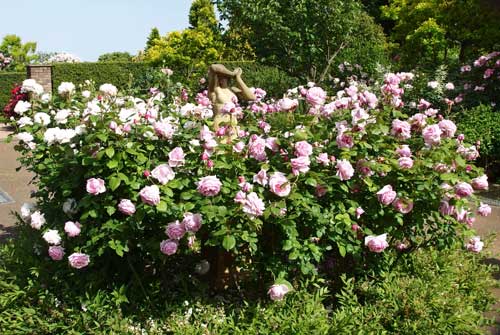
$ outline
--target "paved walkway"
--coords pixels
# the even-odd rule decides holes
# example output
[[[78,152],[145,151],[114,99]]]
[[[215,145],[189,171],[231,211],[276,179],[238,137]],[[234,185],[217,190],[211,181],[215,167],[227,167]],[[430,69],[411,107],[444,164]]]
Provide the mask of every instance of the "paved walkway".
[[[0,203],[0,239],[11,234],[16,220],[10,211],[19,211],[20,206],[25,202],[30,202],[30,192],[34,190],[34,186],[28,184],[33,175],[23,169],[18,172],[15,169],[21,165],[17,161],[18,155],[13,148],[15,143],[6,143],[4,142],[9,130],[0,124],[0,199],[3,194],[7,193],[10,197],[12,201],[9,203]],[[488,235],[495,234],[500,235],[500,206],[492,206],[493,210],[491,216],[486,218],[478,217],[475,226],[479,235],[484,241]],[[500,236],[496,236],[491,242],[486,251],[491,254],[487,261],[492,264],[500,265]],[[488,317],[497,317],[497,326],[491,328],[491,334],[500,334],[500,317],[497,311],[488,312]],[[497,303],[494,308],[500,310],[500,287],[491,289],[497,299]],[[494,276],[500,286],[500,272],[497,272]],[[497,203],[490,203],[491,206]]]

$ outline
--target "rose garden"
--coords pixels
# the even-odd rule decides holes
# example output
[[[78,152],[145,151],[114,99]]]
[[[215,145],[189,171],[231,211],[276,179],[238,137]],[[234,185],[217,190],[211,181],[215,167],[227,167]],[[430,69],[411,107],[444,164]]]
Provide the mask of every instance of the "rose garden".
[[[482,315],[495,300],[490,294],[492,267],[484,264],[484,249],[492,238],[477,234],[477,218],[490,216],[492,209],[481,196],[498,177],[498,167],[500,52],[482,46],[442,70],[424,71],[422,66],[404,62],[370,68],[348,53],[330,58],[322,76],[296,75],[291,64],[286,75],[255,76],[258,70],[207,58],[194,73],[185,74],[171,56],[149,66],[148,75],[125,88],[111,76],[104,81],[90,76],[77,82],[61,80],[49,91],[31,77],[17,82],[4,109],[4,121],[12,130],[8,140],[19,154],[19,166],[32,173],[36,192],[14,214],[17,223],[15,235],[0,247],[0,329],[6,334],[356,334],[479,334],[491,321]],[[231,9],[248,10],[239,1],[219,1],[218,6],[230,18]],[[52,64],[74,62],[72,55],[52,57]],[[337,51],[361,47],[351,40],[349,47],[340,43]],[[168,37],[152,44],[151,50],[169,42]],[[194,1],[192,8],[210,1]]]

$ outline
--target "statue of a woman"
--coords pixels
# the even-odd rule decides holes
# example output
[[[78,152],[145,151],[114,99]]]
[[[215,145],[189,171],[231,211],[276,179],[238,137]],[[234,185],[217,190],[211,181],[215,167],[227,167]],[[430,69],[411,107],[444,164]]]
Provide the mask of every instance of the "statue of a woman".
[[[216,131],[220,124],[225,124],[231,127],[233,131],[236,130],[237,124],[236,116],[222,112],[225,104],[237,101],[237,95],[239,95],[242,100],[256,100],[255,96],[243,81],[241,77],[242,72],[242,68],[237,68],[233,71],[228,70],[223,64],[212,64],[209,68],[208,77],[209,81],[208,94],[213,106],[215,118],[214,119],[214,127]],[[236,87],[229,87],[229,79],[234,78],[236,82]]]

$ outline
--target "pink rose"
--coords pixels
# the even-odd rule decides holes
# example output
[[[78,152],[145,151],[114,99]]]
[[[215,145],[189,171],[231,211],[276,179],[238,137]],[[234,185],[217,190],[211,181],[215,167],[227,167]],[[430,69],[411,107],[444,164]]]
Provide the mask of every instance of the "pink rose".
[[[34,211],[30,216],[30,224],[33,229],[40,230],[41,228],[46,222],[44,215],[44,214],[39,211]]]
[[[431,146],[439,144],[440,142],[442,132],[438,125],[434,124],[435,125],[430,125],[425,127],[422,132],[423,138],[424,136],[424,141],[427,145]]]
[[[342,148],[346,148],[348,149],[353,147],[354,145],[353,137],[343,132],[341,132],[336,138],[336,142],[339,148],[342,149]]]
[[[251,157],[259,161],[263,161],[267,159],[267,156],[265,150],[267,142],[261,137],[256,135],[252,135],[249,144],[248,152],[250,156]]]
[[[143,202],[149,205],[157,205],[160,201],[160,193],[159,189],[157,185],[153,185],[151,186],[147,186],[142,189],[141,190],[139,194]]]
[[[448,201],[442,200],[439,208],[439,212],[444,216],[448,215],[450,216],[455,214],[455,207],[451,205],[450,205]]]
[[[178,241],[174,240],[163,240],[160,244],[160,251],[164,254],[169,256],[175,254],[177,251],[178,245]]]
[[[121,199],[120,203],[118,205],[118,210],[122,213],[126,215],[132,215],[135,213],[136,209],[134,204],[128,199]]]
[[[200,214],[193,214],[189,212],[185,213],[184,212],[184,217],[182,221],[182,225],[183,224],[186,231],[195,233],[196,232],[201,228],[202,222],[202,215]]]
[[[389,246],[386,240],[387,238],[387,234],[384,234],[376,236],[371,235],[365,237],[365,246],[367,246],[370,251],[377,253],[381,253],[383,250]]]
[[[169,159],[168,163],[170,167],[174,167],[183,166],[185,163],[185,155],[182,148],[178,147],[175,147],[168,155]]]
[[[233,147],[233,151],[238,152],[236,153],[241,153],[243,150],[245,146],[245,144],[244,143],[240,141],[241,142],[236,143]]]
[[[245,204],[246,200],[246,193],[242,191],[238,191],[234,199],[234,202],[242,204]]]
[[[397,138],[402,140],[411,138],[411,126],[408,122],[399,120],[400,119],[397,119],[393,120],[392,125],[391,134]]]
[[[166,230],[165,232],[170,239],[174,240],[178,240],[182,238],[185,234],[186,233],[185,226],[177,220],[174,222],[172,222],[167,225]]]
[[[292,173],[297,176],[300,173],[305,173],[309,171],[310,161],[309,157],[306,156],[302,156],[297,158],[291,159]]]
[[[480,206],[477,211],[479,215],[483,216],[485,217],[490,215],[492,211],[491,207],[488,204],[480,203]]]
[[[297,107],[298,106],[298,102],[296,99],[284,98],[279,100],[278,99],[277,105],[278,109],[283,112],[290,112],[294,111]]]
[[[266,171],[264,170],[260,170],[257,174],[253,176],[253,181],[263,186],[266,186],[268,182],[269,179]]]
[[[318,87],[313,87],[308,90],[307,89],[306,97],[306,101],[310,104],[314,106],[321,105],[323,105],[326,99],[326,93],[322,88]]]
[[[356,217],[358,220],[361,216],[361,215],[365,213],[366,212],[362,209],[364,208],[358,207],[357,207],[355,211]]]
[[[483,249],[484,243],[481,241],[479,236],[474,236],[476,237],[471,238],[467,244],[466,247],[467,250],[476,253],[478,253]]]
[[[60,246],[50,246],[48,250],[48,253],[51,259],[55,261],[59,261],[62,260],[65,253],[63,248]]]
[[[409,157],[402,157],[398,159],[398,163],[401,168],[404,169],[409,169],[413,167],[413,160]]]
[[[487,175],[482,175],[482,176],[472,179],[471,183],[473,188],[476,190],[487,190],[489,185],[488,184],[488,179]]]
[[[411,151],[408,145],[403,145],[396,149],[396,153],[401,157],[410,157],[411,155]]]
[[[279,151],[280,148],[276,137],[269,137],[267,138],[266,139],[266,147],[270,149],[271,151],[275,152]]]
[[[283,299],[286,294],[290,291],[287,285],[281,284],[275,284],[270,287],[268,291],[268,295],[269,295],[271,300],[275,301],[279,301]]]
[[[298,157],[307,156],[307,157],[311,155],[313,150],[313,147],[306,141],[302,141],[295,143],[295,155]]]
[[[247,195],[246,200],[243,207],[243,211],[247,214],[252,218],[263,215],[265,208],[264,202],[258,196],[255,192],[252,192]]]
[[[161,121],[163,122],[155,122],[153,128],[154,126],[154,130],[157,135],[166,139],[170,139],[172,138],[174,134],[176,129],[175,128],[170,122],[166,121]]]
[[[68,261],[69,261],[71,267],[78,269],[84,268],[85,267],[89,265],[90,260],[89,256],[83,253],[73,253],[68,257]]]
[[[416,114],[415,114],[411,117],[409,119],[412,129],[416,130],[420,130],[422,128],[426,125],[426,122],[427,116],[423,114],[419,113],[418,113]]]
[[[151,175],[156,179],[163,185],[167,184],[168,182],[169,181],[174,179],[175,178],[175,174],[171,167],[166,164],[162,164],[158,166],[153,170],[152,169]]]
[[[285,197],[288,196],[291,190],[291,186],[288,180],[284,174],[280,172],[275,172],[270,176],[269,183],[270,190],[275,194],[281,197]]]
[[[381,203],[384,205],[388,205],[392,203],[396,197],[396,193],[393,189],[391,185],[385,185],[383,188],[376,193],[379,201]]]
[[[336,175],[340,178],[341,181],[343,181],[351,179],[354,174],[354,170],[350,162],[346,160],[338,160],[336,166],[337,171]]]
[[[93,195],[97,195],[105,192],[106,190],[105,183],[103,179],[99,178],[92,178],[87,180],[86,187],[87,192]]]
[[[199,193],[205,196],[213,196],[217,195],[220,191],[222,184],[219,179],[215,176],[207,176],[200,179],[197,184],[198,185],[197,189]]]
[[[413,202],[407,199],[405,199],[397,198],[392,204],[395,209],[399,212],[403,214],[406,214],[410,212],[413,208]]]
[[[68,221],[65,223],[64,230],[70,238],[71,237],[75,237],[79,235],[81,231],[81,226],[79,222],[76,222]]]
[[[461,198],[470,196],[473,192],[473,189],[471,185],[465,182],[461,182],[455,185],[455,192],[457,196]]]
[[[323,152],[324,153],[321,153],[317,156],[316,161],[320,164],[325,165],[323,166],[328,166],[330,164],[330,160],[328,156],[328,154]]]
[[[428,109],[431,105],[432,104],[424,99],[420,99],[419,103],[418,104],[417,108],[421,111]]]
[[[456,125],[450,120],[443,120],[439,122],[438,125],[442,132],[442,136],[446,138],[450,138],[454,137],[455,133],[457,129]]]

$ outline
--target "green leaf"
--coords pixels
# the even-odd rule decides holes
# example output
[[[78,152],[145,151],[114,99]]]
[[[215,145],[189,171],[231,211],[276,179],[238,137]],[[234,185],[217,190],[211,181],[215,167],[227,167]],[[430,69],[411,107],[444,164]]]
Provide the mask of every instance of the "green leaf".
[[[113,169],[117,167],[118,167],[118,161],[114,160],[111,160],[106,163],[108,164],[106,164],[109,169]]]
[[[105,151],[106,155],[110,158],[112,158],[114,156],[115,152],[113,147],[108,147]]]
[[[109,216],[111,216],[116,212],[116,208],[112,206],[108,206],[107,205],[106,210]]]
[[[163,201],[160,201],[156,207],[159,212],[166,212],[167,210],[167,203]]]
[[[236,242],[235,238],[231,235],[226,235],[223,240],[222,245],[227,251],[229,251],[235,247]]]
[[[117,189],[121,183],[121,179],[115,176],[110,178],[110,189],[113,191]]]
[[[336,245],[338,245],[339,253],[342,256],[340,257],[345,257],[346,253],[346,250],[344,245],[338,244]]]

